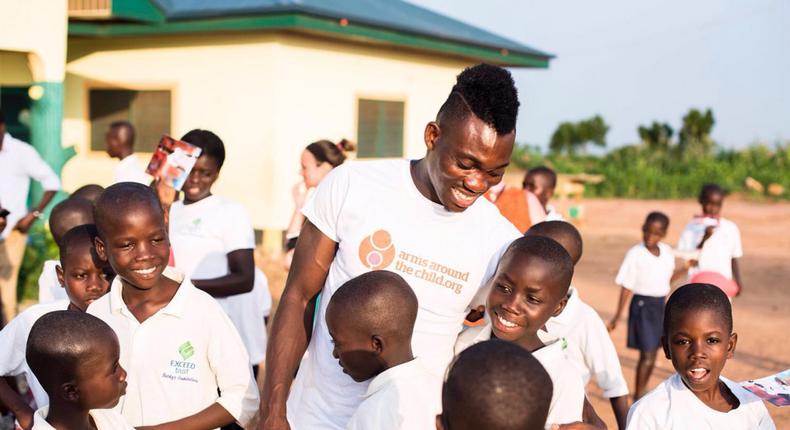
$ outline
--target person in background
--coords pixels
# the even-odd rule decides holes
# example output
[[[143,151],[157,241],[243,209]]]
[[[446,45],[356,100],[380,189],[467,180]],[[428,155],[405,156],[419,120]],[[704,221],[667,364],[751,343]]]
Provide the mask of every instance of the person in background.
[[[0,110],[0,203],[8,212],[5,218],[7,226],[0,235],[0,297],[3,307],[0,317],[0,327],[12,319],[17,313],[17,278],[27,240],[27,232],[36,220],[45,218],[42,213],[60,188],[60,181],[57,174],[52,169],[40,156],[32,146],[15,138],[6,132],[5,118]],[[38,181],[45,191],[32,210],[28,210],[27,201],[31,178]]]
[[[336,143],[326,140],[319,140],[308,145],[303,151],[300,158],[302,181],[294,185],[292,192],[295,207],[286,234],[286,240],[285,249],[286,253],[285,264],[286,269],[290,268],[290,264],[299,234],[305,219],[301,211],[308,196],[330,171],[344,162],[347,158],[346,154],[355,150],[354,142],[344,139]]]
[[[544,166],[539,166],[529,170],[525,175],[521,189],[503,185],[494,188],[485,196],[495,204],[502,214],[506,218],[520,231],[524,233],[533,225],[544,221],[557,220],[562,220],[562,216],[548,203],[554,192],[556,185],[556,173],[551,169]]]
[[[117,121],[110,124],[109,128],[105,135],[106,153],[112,158],[117,158],[119,161],[114,170],[113,183],[126,182],[135,182],[147,185],[151,182],[152,178],[145,173],[145,167],[134,153],[135,135],[135,130],[132,124],[127,121]]]

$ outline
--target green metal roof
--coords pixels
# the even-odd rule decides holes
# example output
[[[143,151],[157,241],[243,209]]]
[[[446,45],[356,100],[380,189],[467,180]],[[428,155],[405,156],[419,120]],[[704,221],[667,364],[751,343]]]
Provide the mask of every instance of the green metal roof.
[[[285,30],[311,33],[360,41],[442,53],[509,66],[547,68],[552,55],[465,23],[400,0],[112,0],[112,21],[70,21],[68,34],[75,36],[108,37],[224,31]]]

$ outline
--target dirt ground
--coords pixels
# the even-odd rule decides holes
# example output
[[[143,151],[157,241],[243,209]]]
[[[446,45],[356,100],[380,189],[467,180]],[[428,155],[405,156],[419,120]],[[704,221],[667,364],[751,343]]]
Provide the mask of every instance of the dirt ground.
[[[739,339],[734,359],[729,361],[723,373],[731,379],[739,381],[762,377],[790,368],[790,343],[775,339],[790,325],[790,260],[790,203],[758,203],[739,200],[733,196],[726,201],[723,214],[740,226],[745,254],[740,264],[744,286],[743,293],[733,302],[735,326]],[[581,297],[596,309],[605,321],[613,316],[619,291],[613,281],[626,250],[640,240],[640,226],[648,212],[660,209],[672,219],[666,242],[674,246],[685,224],[700,208],[693,200],[656,200],[588,199],[583,202],[583,219],[579,224],[584,240],[584,254],[577,268],[573,283],[580,291]],[[637,352],[625,348],[626,324],[624,320],[612,334],[629,386],[633,388],[634,368],[638,356]],[[260,254],[258,259],[267,274],[276,303],[282,291],[286,275],[278,261]],[[613,430],[617,428],[608,401],[600,396],[600,392],[592,381],[587,391],[595,408]],[[660,357],[648,387],[653,388],[673,372],[670,361]],[[778,428],[790,428],[790,407],[780,408],[765,403]],[[556,205],[562,210],[563,201]]]

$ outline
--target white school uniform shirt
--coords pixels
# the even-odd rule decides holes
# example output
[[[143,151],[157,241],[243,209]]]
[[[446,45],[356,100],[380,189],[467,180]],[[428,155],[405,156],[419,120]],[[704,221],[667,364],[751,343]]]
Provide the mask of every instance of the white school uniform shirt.
[[[436,417],[441,411],[441,401],[442,379],[428,371],[418,357],[411,361],[388,369],[371,380],[363,400],[351,418],[347,430],[432,430],[436,428]]]
[[[44,262],[42,270],[38,280],[39,291],[38,298],[38,302],[41,304],[64,300],[69,300],[65,289],[58,280],[57,276],[56,267],[60,264],[60,260],[48,260]]]
[[[571,286],[569,290],[569,298],[566,306],[560,315],[550,318],[546,324],[547,331],[539,330],[537,335],[545,343],[563,338],[568,342],[567,356],[576,364],[585,386],[594,375],[597,384],[603,391],[603,397],[610,398],[623,396],[629,393],[616,349],[604,324],[597,312],[581,299],[577,290]]]
[[[119,276],[114,279],[109,293],[92,303],[87,311],[105,321],[117,334],[120,344],[120,364],[127,372],[127,391],[116,407],[132,426],[153,425],[176,420],[195,414],[218,402],[243,428],[259,407],[258,388],[253,378],[245,347],[233,325],[217,302],[207,294],[199,290],[173,269],[166,275],[181,283],[171,302],[140,324],[122,300],[123,285]]]
[[[496,262],[506,246],[521,234],[499,212],[493,204],[481,197],[463,212],[454,213],[429,200],[418,191],[411,176],[409,160],[350,161],[334,169],[322,180],[315,193],[302,210],[305,217],[330,239],[339,244],[324,285],[310,344],[291,389],[287,405],[288,419],[293,429],[345,429],[351,415],[363,399],[368,383],[357,383],[343,373],[332,353],[333,346],[325,322],[326,307],[337,288],[351,278],[374,269],[390,270],[402,276],[418,296],[419,306],[412,342],[413,350],[432,374],[442,377],[453,356],[453,347],[473,297],[493,273]]]
[[[127,423],[123,416],[113,409],[94,409],[89,411],[89,414],[96,426],[97,430],[135,430],[132,426]],[[34,413],[32,430],[53,430],[56,429],[45,420],[48,413],[48,406],[39,409]]]
[[[729,279],[733,279],[732,270],[732,259],[743,257],[742,243],[740,232],[736,224],[726,218],[720,218],[712,234],[699,251],[698,266],[689,269],[689,278],[702,271],[711,271],[716,272]],[[686,226],[678,242],[678,249],[682,251],[692,251],[696,250],[704,234],[704,227],[700,228],[704,221],[700,219],[694,219]]]
[[[18,315],[0,331],[0,376],[9,376],[24,375],[37,406],[41,407],[49,404],[49,399],[47,394],[36,377],[28,366],[26,359],[26,346],[30,331],[33,325],[41,316],[54,311],[67,310],[70,302],[66,300],[43,304],[33,305]]]
[[[582,416],[585,394],[585,385],[577,366],[568,354],[568,342],[563,338],[547,343],[541,348],[531,353],[545,369],[551,378],[553,386],[552,396],[545,428],[550,429],[552,424],[566,424],[582,420]],[[455,348],[456,354],[477,343],[491,339],[492,335],[491,323],[486,324],[472,327],[467,327],[458,337]]]
[[[727,378],[719,377],[738,399],[741,405],[728,412],[715,411],[706,405],[684,385],[679,374],[675,373],[638,401],[629,409],[626,430],[660,430],[683,429],[706,430],[775,430],[775,426],[762,400]]]
[[[60,187],[60,181],[58,175],[53,170],[41,157],[33,146],[13,137],[5,132],[0,150],[0,206],[10,212],[7,218],[7,227],[0,234],[0,239],[4,239],[9,235],[16,223],[28,213],[27,201],[31,178],[38,181],[45,191],[58,191]]]
[[[144,185],[149,185],[153,178],[145,173],[146,166],[142,164],[136,154],[131,154],[119,161],[114,170],[113,184],[121,182],[133,182],[140,183]]]
[[[176,267],[193,280],[212,279],[224,276],[229,273],[227,254],[233,251],[255,248],[254,231],[246,210],[241,205],[218,196],[213,195],[196,202],[186,205],[181,201],[173,202],[170,211],[169,234]],[[241,336],[249,355],[251,365],[259,364],[265,357],[267,336],[264,321],[268,297],[269,309],[271,299],[265,274],[256,268],[253,290],[247,293],[224,297],[215,298],[225,311]]]
[[[653,255],[641,241],[639,244],[635,245],[627,252],[616,277],[615,283],[630,290],[635,294],[654,297],[665,297],[671,290],[670,282],[675,266],[675,257],[671,247],[661,242],[658,245],[660,256]]]

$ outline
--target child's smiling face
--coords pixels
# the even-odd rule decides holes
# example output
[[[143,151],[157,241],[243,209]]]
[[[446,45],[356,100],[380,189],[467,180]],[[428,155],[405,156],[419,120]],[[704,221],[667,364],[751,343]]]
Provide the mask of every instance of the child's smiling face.
[[[127,374],[119,362],[120,349],[118,340],[116,336],[108,337],[99,341],[94,341],[93,354],[81,366],[77,371],[76,380],[80,395],[80,402],[85,409],[102,409],[111,408],[117,405],[120,397],[125,395],[127,386],[126,378]]]
[[[83,311],[94,301],[102,296],[108,291],[110,284],[110,279],[113,275],[112,270],[108,263],[98,258],[92,243],[86,241],[70,248],[61,259],[61,264],[56,267],[57,277],[62,287],[66,288],[67,294],[72,304]]]
[[[488,297],[487,308],[492,324],[493,333],[497,338],[518,343],[531,337],[534,338],[549,318],[560,314],[567,303],[567,285],[562,286],[561,276],[557,276],[551,264],[541,259],[525,255],[518,255],[514,252],[507,252],[503,258],[491,282],[492,286]]]
[[[697,394],[708,391],[718,389],[719,376],[727,360],[732,358],[737,341],[737,335],[730,332],[724,318],[712,310],[704,308],[692,311],[688,311],[676,316],[668,325],[668,331],[662,339],[663,346],[666,357],[672,361],[673,366],[689,389]]]
[[[121,279],[135,288],[148,290],[154,287],[159,281],[169,259],[170,245],[162,213],[151,204],[141,203],[118,214],[112,222],[105,222],[106,226],[101,230],[101,237],[96,239],[96,249],[100,258],[109,262],[113,269]]]

